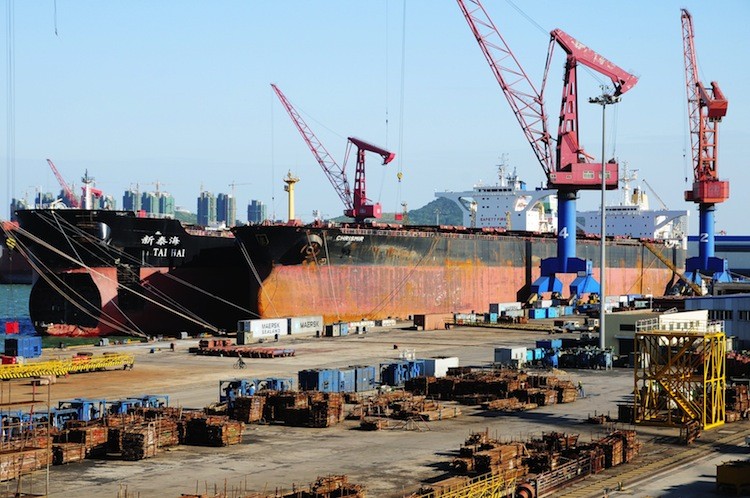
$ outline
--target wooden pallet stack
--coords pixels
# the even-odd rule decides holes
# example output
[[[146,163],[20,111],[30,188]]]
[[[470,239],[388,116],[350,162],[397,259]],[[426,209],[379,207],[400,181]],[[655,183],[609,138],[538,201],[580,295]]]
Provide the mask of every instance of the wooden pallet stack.
[[[101,423],[92,423],[76,427],[72,427],[65,430],[55,437],[55,442],[76,443],[83,444],[85,448],[87,457],[101,457],[107,454],[108,438],[108,428]]]
[[[750,410],[750,399],[748,393],[748,385],[734,385],[726,387],[725,394],[726,408],[725,415],[725,422],[729,423],[748,418]]]
[[[344,406],[342,397],[336,393],[331,393],[321,399],[313,399],[310,405],[310,412],[308,424],[312,427],[323,428],[338,424],[344,419]]]
[[[231,414],[232,419],[246,423],[260,422],[263,418],[263,412],[267,397],[263,396],[249,396],[235,398],[234,407]]]
[[[84,460],[86,457],[86,450],[85,445],[78,443],[56,443],[52,445],[52,465],[61,465]]]
[[[155,456],[158,448],[157,443],[156,428],[152,423],[144,426],[129,429],[122,433],[122,459],[129,461],[136,461]]]

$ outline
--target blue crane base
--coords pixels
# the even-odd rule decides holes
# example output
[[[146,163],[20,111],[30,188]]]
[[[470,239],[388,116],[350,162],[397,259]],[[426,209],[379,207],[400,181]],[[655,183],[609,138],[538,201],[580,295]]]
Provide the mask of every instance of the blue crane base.
[[[570,296],[578,296],[591,293],[596,294],[600,293],[600,283],[593,278],[592,261],[579,258],[567,258],[564,265],[560,265],[561,261],[556,257],[542,259],[541,266],[541,276],[531,284],[531,292],[535,294],[541,294],[551,292],[562,293],[563,284],[556,276],[556,274],[566,274],[575,273],[578,275],[569,286]]]
[[[700,256],[688,258],[686,261],[686,270],[685,275],[690,281],[700,285],[702,281],[701,273],[712,275],[712,282],[717,283],[728,283],[732,282],[732,278],[730,274],[727,260],[722,258],[712,256],[707,258],[705,263]]]

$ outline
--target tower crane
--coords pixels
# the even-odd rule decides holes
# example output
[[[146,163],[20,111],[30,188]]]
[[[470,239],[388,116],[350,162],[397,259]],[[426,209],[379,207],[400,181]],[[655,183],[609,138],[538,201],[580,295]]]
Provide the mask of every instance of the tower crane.
[[[571,296],[599,292],[599,283],[592,277],[592,262],[576,257],[576,239],[575,204],[578,190],[601,190],[601,176],[604,169],[606,189],[616,189],[618,184],[618,166],[613,159],[604,164],[591,162],[592,157],[585,152],[578,139],[577,66],[582,64],[609,78],[614,86],[614,97],[618,97],[632,88],[637,82],[637,78],[623,70],[558,28],[550,33],[550,41],[542,84],[539,91],[531,81],[491,19],[479,0],[456,0],[489,65],[546,175],[549,187],[558,189],[558,228],[556,257],[544,259],[541,264],[541,277],[532,284],[531,291],[535,294],[549,292],[558,293],[562,291],[562,283],[555,274],[578,274],[570,286]],[[563,92],[556,145],[548,130],[548,117],[544,105],[544,91],[554,48],[558,44],[566,54]]]
[[[729,199],[729,182],[720,180],[717,172],[718,152],[718,124],[727,113],[728,103],[717,83],[713,80],[707,88],[698,78],[697,58],[694,43],[694,34],[692,16],[686,9],[681,9],[681,15],[686,84],[693,165],[693,180],[692,189],[685,192],[685,200],[698,204],[699,214],[699,256],[686,259],[686,276],[699,285],[701,281],[701,273],[712,275],[712,282],[732,282],[726,259],[715,257],[715,234],[714,219],[715,205]]]
[[[354,137],[348,137],[345,159],[343,166],[339,166],[286,97],[274,83],[271,86],[321,167],[345,206],[344,214],[358,222],[362,222],[369,218],[381,218],[382,210],[380,203],[373,203],[366,197],[365,152],[372,152],[382,156],[384,166],[389,163],[395,158],[395,154],[384,149]],[[357,160],[353,195],[345,173],[346,161],[352,146],[357,147]]]
[[[76,197],[73,191],[64,179],[58,170],[55,165],[50,159],[46,159],[47,162],[61,187],[67,200],[72,208],[80,208],[80,201]]]

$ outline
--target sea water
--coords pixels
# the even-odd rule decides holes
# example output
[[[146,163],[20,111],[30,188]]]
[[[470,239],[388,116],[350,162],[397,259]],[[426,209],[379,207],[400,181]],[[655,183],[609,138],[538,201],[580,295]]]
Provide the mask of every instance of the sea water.
[[[4,333],[5,329],[5,323],[9,321],[19,321],[21,332],[26,332],[33,333],[34,329],[29,318],[29,298],[31,290],[31,285],[13,284],[0,285],[0,333]]]

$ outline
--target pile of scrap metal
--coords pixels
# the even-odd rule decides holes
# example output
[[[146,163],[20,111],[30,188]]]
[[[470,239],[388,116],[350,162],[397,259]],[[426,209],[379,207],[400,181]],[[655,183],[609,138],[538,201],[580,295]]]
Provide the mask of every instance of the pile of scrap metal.
[[[744,384],[727,386],[725,390],[725,400],[726,404],[725,409],[725,423],[735,422],[741,419],[747,419],[750,414],[750,398],[748,392],[748,386]]]
[[[451,464],[453,475],[419,490],[413,497],[434,496],[442,489],[456,489],[464,482],[465,486],[483,479],[488,481],[491,476],[501,476],[507,480],[510,475],[515,483],[515,496],[525,498],[547,495],[567,485],[608,468],[631,461],[637,456],[641,445],[637,440],[635,431],[616,430],[597,440],[586,443],[579,442],[579,436],[553,432],[521,442],[509,442],[490,437],[488,432],[472,433],[459,450],[459,454]]]
[[[481,405],[484,409],[499,411],[511,411],[526,410],[557,403],[573,403],[578,397],[577,387],[569,380],[564,380],[552,375],[528,373],[505,369],[481,369],[473,370],[463,367],[449,370],[448,376],[440,378],[430,377],[420,377],[406,382],[406,390],[421,395],[428,395],[440,400],[454,400],[466,405]]]
[[[462,413],[459,406],[447,406],[425,396],[417,395],[403,391],[395,391],[381,393],[367,397],[361,397],[346,418],[361,420],[361,429],[368,430],[376,430],[397,427],[406,427],[402,425],[389,423],[387,419],[404,420],[414,420],[423,422],[440,420],[457,417]]]

